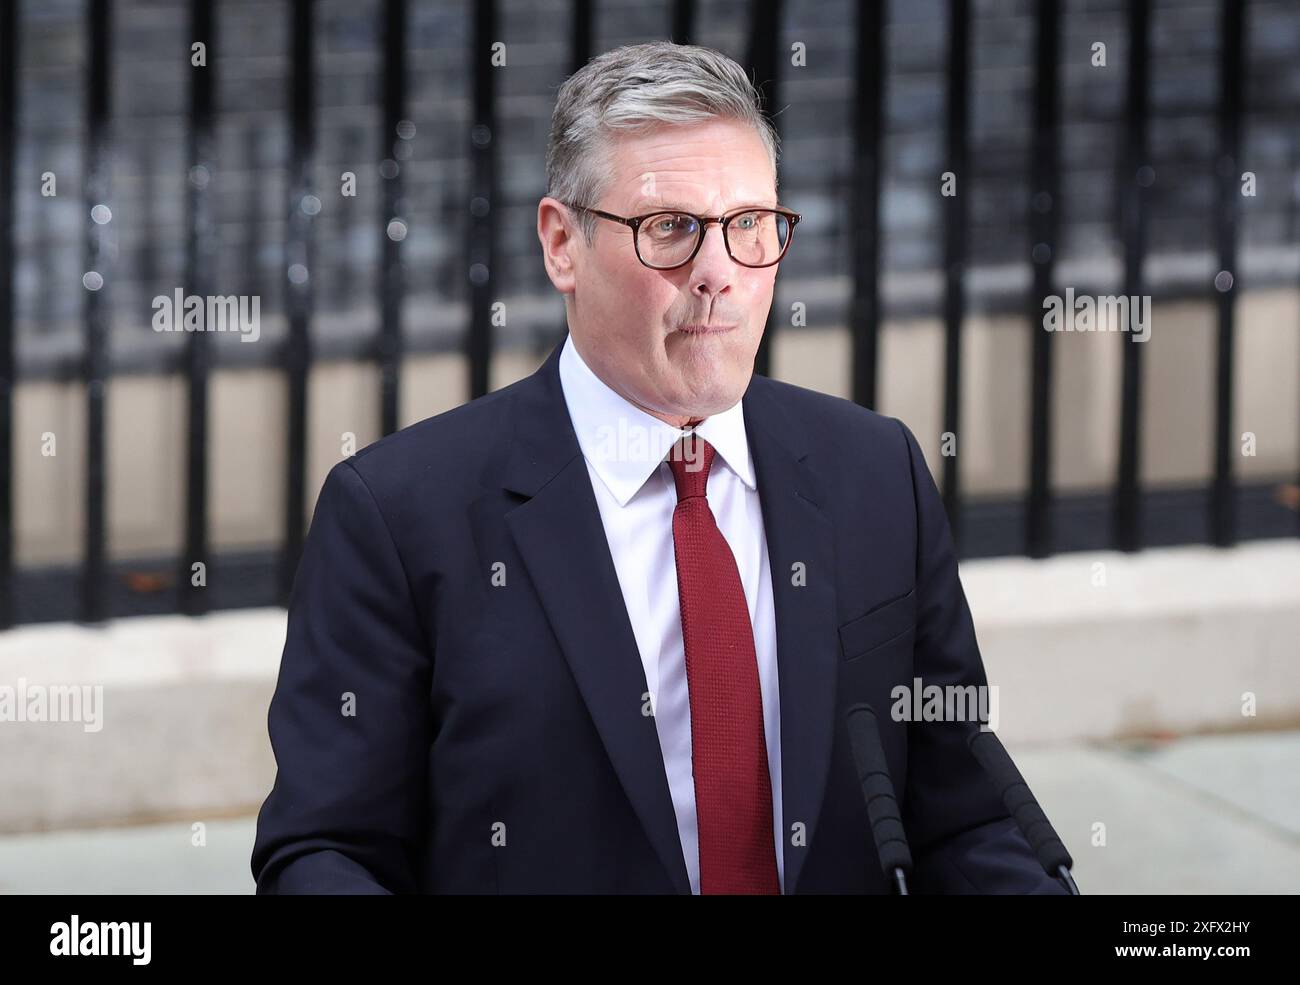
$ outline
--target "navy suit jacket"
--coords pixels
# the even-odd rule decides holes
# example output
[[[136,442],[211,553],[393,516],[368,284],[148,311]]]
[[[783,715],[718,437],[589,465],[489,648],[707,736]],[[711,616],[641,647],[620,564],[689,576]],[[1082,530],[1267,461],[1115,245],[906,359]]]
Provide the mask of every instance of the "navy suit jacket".
[[[286,642],[268,722],[279,775],[259,814],[251,867],[260,893],[689,893],[688,879],[641,662],[586,467],[562,396],[556,347],[539,371],[513,385],[392,434],[333,466],[320,492],[291,595]],[[963,725],[897,722],[888,714],[894,685],[987,683],[943,507],[914,435],[901,422],[836,398],[754,374],[742,400],[770,556],[778,644],[786,893],[888,893],[878,861],[843,719],[844,709],[863,700],[874,706],[915,863],[913,892],[1064,893],[1044,872],[965,745]]]

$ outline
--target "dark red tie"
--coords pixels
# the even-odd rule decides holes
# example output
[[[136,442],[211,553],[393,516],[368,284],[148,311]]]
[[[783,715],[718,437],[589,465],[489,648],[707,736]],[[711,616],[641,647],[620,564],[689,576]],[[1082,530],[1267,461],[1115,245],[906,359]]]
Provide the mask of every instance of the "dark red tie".
[[[693,766],[699,849],[701,894],[780,894],[773,831],[772,801],[757,662],[749,612],[735,559],[716,523],[706,497],[707,479],[716,451],[706,440],[692,434],[679,440],[668,457],[679,499],[673,515],[673,536],[689,694]]]

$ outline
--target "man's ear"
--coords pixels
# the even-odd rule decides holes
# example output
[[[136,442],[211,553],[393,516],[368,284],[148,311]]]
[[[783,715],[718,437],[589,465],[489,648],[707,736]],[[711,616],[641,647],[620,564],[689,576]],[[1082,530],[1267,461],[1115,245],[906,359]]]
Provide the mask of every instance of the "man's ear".
[[[538,209],[537,230],[542,249],[546,272],[556,290],[563,294],[572,294],[575,289],[575,253],[584,248],[580,232],[571,221],[571,212],[557,200],[548,196],[540,200]]]

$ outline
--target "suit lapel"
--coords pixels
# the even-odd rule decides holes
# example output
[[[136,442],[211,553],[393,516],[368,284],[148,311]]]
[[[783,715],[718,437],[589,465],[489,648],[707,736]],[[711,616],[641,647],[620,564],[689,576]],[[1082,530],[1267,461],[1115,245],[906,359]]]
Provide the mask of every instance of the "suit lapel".
[[[626,794],[679,894],[691,893],[654,718],[645,714],[647,683],[585,463],[572,427],[558,377],[559,345],[539,371],[516,388],[513,416],[515,438],[502,481],[506,488],[530,498],[506,514],[506,521],[593,721]]]
[[[833,525],[822,509],[823,496],[818,478],[811,469],[803,433],[775,392],[776,384],[764,377],[754,376],[744,399],[746,430],[754,458],[771,570],[777,639],[781,729],[784,877],[786,895],[794,892],[813,839],[826,786],[832,746],[838,661]],[[792,844],[795,824],[802,825],[802,844]]]

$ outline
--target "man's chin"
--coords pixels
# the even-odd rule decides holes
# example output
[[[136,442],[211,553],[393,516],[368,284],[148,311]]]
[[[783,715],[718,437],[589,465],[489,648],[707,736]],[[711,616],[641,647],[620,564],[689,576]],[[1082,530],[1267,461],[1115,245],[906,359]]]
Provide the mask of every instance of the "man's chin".
[[[740,400],[745,391],[745,386],[737,387],[733,384],[695,388],[677,402],[677,408],[670,413],[674,416],[697,418],[705,418],[728,410]]]

